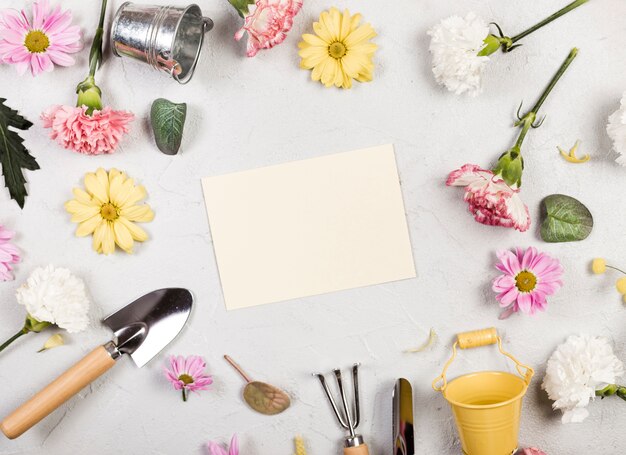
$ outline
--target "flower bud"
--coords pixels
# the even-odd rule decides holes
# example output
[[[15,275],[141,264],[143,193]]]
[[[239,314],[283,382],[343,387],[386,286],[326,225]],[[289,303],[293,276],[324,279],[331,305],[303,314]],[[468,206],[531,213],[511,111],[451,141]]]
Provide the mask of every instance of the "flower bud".
[[[488,56],[498,51],[501,45],[501,39],[496,36],[490,33],[484,40],[485,45],[477,55],[480,56]]]
[[[39,321],[29,314],[27,314],[23,330],[27,332],[33,332],[38,333],[46,328],[52,324],[46,321]]]
[[[102,110],[101,91],[95,83],[94,77],[88,76],[85,80],[78,85],[76,91],[78,95],[77,105],[78,107],[87,106],[87,114],[91,115],[94,110]]]
[[[594,258],[592,262],[592,270],[594,274],[602,274],[606,272],[606,260],[602,258]]]
[[[496,167],[493,171],[495,175],[500,175],[505,182],[511,187],[516,188],[521,186],[521,179],[524,166],[522,157],[518,147],[515,146],[500,156]]]

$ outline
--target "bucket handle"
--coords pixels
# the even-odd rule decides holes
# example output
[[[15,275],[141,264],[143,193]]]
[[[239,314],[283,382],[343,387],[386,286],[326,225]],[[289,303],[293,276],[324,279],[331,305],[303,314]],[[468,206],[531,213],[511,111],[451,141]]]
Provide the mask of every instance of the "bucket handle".
[[[446,372],[456,358],[457,352],[457,346],[462,349],[467,349],[495,344],[497,343],[500,353],[512,360],[516,365],[516,369],[519,375],[523,378],[528,386],[534,374],[534,369],[520,362],[511,354],[503,350],[502,345],[502,339],[498,334],[496,328],[491,328],[457,334],[457,338],[452,348],[453,352],[451,357],[445,364],[441,375],[433,381],[432,386],[435,391],[443,392],[447,386]]]
[[[180,68],[180,64],[175,61],[170,71],[170,76],[182,85],[187,84],[191,79],[193,75],[198,62],[201,50],[203,45],[204,39],[204,35],[213,28],[214,24],[212,20],[207,17],[202,17],[202,25],[203,29],[197,51],[195,56],[194,61],[185,78],[181,79],[177,75],[176,70]]]

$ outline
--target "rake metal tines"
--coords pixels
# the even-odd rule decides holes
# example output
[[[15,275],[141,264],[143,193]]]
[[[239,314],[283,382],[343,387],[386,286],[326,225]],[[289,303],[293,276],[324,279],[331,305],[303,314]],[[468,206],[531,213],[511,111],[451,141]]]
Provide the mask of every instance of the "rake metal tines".
[[[359,388],[358,383],[358,369],[361,364],[355,363],[352,368],[352,372],[354,395],[354,401],[352,409],[349,407],[344,386],[342,379],[342,374],[340,369],[334,369],[333,372],[336,379],[343,408],[344,413],[342,414],[334,400],[328,385],[323,374],[317,373],[313,374],[319,379],[336,417],[339,423],[344,429],[348,430],[350,434],[345,441],[345,447],[357,447],[364,444],[363,437],[355,432],[359,424],[360,420]]]

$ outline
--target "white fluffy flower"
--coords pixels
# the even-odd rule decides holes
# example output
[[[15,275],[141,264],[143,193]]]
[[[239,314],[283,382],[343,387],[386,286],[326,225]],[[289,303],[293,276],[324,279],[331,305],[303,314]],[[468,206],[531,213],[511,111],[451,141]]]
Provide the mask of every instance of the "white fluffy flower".
[[[614,150],[620,155],[616,160],[616,162],[623,166],[626,166],[626,91],[622,97],[620,110],[618,110],[609,117],[609,122],[607,126],[607,132],[613,142]]]
[[[49,322],[71,333],[79,332],[87,328],[89,322],[88,313],[90,304],[83,281],[64,268],[56,268],[49,264],[46,268],[36,268],[26,282],[17,289],[16,296],[18,303],[24,305],[31,316],[41,322]]]
[[[571,336],[557,348],[548,361],[546,374],[543,381],[542,388],[547,392],[550,399],[554,401],[553,408],[563,411],[562,423],[581,422],[590,414],[585,408],[595,397],[595,392],[611,384],[624,374],[624,367],[622,362],[613,354],[613,350],[605,338],[586,335]]]
[[[484,69],[489,60],[489,56],[477,56],[485,44],[484,41],[490,33],[488,24],[473,13],[469,13],[464,18],[457,16],[452,16],[443,20],[432,28],[428,33],[431,37],[430,50],[433,56],[433,72],[438,83],[458,95],[466,92],[473,96],[479,94],[481,90],[481,80]]]

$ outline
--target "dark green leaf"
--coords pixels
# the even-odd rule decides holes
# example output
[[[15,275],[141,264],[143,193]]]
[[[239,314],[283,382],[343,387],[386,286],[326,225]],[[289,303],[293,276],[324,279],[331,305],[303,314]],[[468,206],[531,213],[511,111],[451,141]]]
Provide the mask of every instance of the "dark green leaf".
[[[182,140],[184,125],[186,117],[187,107],[185,103],[176,104],[160,97],[153,102],[151,110],[151,123],[157,146],[163,153],[170,155],[176,154],[179,150]]]
[[[556,194],[545,197],[541,205],[541,215],[542,219],[541,232],[541,236],[544,241],[552,243],[578,241],[587,238],[591,232],[593,227],[593,218],[586,206],[574,198],[564,195]]]
[[[33,124],[3,103],[7,100],[0,97],[0,162],[6,186],[9,190],[10,197],[15,200],[21,208],[23,208],[27,192],[25,186],[26,180],[21,169],[35,170],[39,169],[39,166],[34,158],[23,145],[23,140],[16,132],[8,128],[14,128],[20,130],[28,130]]]
[[[229,1],[233,7],[234,6],[237,11],[242,18],[248,15],[249,13],[249,5],[254,4],[255,4],[255,0],[229,0]]]

